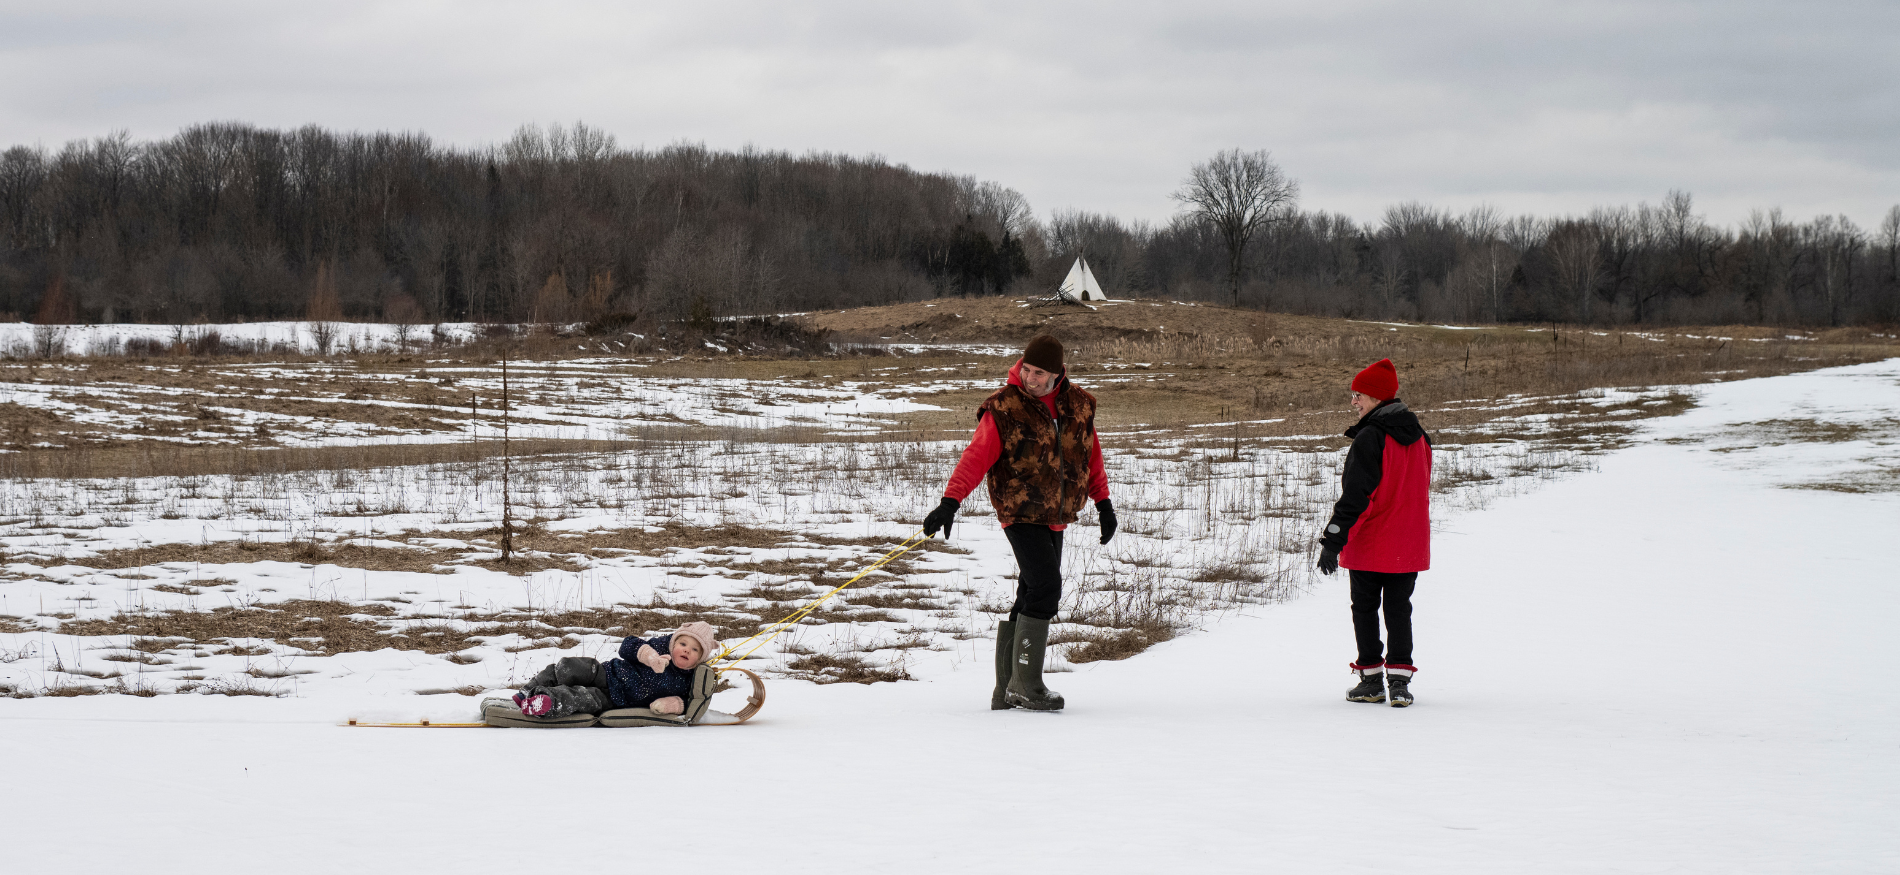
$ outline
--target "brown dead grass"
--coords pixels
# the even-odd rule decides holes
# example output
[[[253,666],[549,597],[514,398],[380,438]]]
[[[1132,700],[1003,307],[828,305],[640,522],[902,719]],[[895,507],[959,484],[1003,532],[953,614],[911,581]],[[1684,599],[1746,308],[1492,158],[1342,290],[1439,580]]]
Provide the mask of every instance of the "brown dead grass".
[[[372,548],[350,544],[328,544],[299,540],[295,541],[223,541],[206,544],[161,544],[100,552],[95,556],[61,560],[65,564],[101,569],[125,569],[172,563],[215,565],[276,561],[309,565],[330,564],[360,569],[430,573],[452,573],[437,566],[464,554],[454,552],[416,548]]]
[[[1103,400],[1100,422],[1110,432],[1137,427],[1193,428],[1240,419],[1231,436],[1274,441],[1334,435],[1348,423],[1344,386],[1365,363],[1388,356],[1399,364],[1404,398],[1437,429],[1484,423],[1492,415],[1477,409],[1454,410],[1456,402],[1521,394],[1555,396],[1592,388],[1685,384],[1776,374],[1887,357],[1900,352],[1900,342],[1862,329],[1838,329],[1787,340],[1783,329],[1736,326],[1631,331],[1513,326],[1460,330],[1295,316],[1164,301],[1135,301],[1090,311],[1077,307],[1027,307],[1005,298],[971,298],[813,314],[806,321],[847,341],[982,344],[1013,348],[1035,333],[1049,330],[1068,341],[1073,375]],[[492,366],[494,350],[484,346],[420,356],[359,356],[352,362],[287,359],[275,374],[232,359],[149,362],[83,359],[58,364],[0,363],[0,379],[37,384],[106,384],[137,396],[114,400],[62,392],[62,398],[139,417],[139,427],[99,431],[44,408],[0,404],[0,443],[20,450],[0,456],[0,476],[61,478],[270,472],[479,461],[499,452],[493,441],[316,449],[276,448],[272,436],[231,430],[220,407],[266,410],[442,437],[467,425],[469,394],[449,368]],[[572,378],[599,383],[630,377],[791,379],[832,386],[846,380],[897,387],[953,378],[979,381],[974,388],[922,392],[920,397],[944,409],[884,417],[882,434],[842,438],[847,441],[955,438],[967,433],[974,408],[1001,378],[1010,358],[945,351],[915,356],[841,356],[801,359],[710,356],[575,369]],[[665,441],[718,439],[731,429],[642,425],[632,441],[516,442],[520,456],[621,451]],[[832,440],[823,425],[802,424],[760,431],[753,440]],[[566,376],[559,359],[578,354],[571,344],[555,343],[533,353],[555,358],[527,367],[542,378]],[[162,437],[195,431],[229,446],[180,448]],[[416,407],[389,407],[372,401],[396,401]]]
[[[389,648],[452,655],[488,639],[514,634],[532,641],[573,640],[579,634],[601,634],[619,637],[664,633],[688,621],[702,620],[713,624],[724,638],[748,636],[759,629],[759,618],[733,609],[709,609],[697,606],[628,606],[552,612],[512,612],[460,615],[453,624],[440,617],[402,618],[390,604],[294,599],[283,603],[245,607],[222,607],[207,611],[124,612],[107,618],[67,621],[58,628],[62,634],[81,636],[135,636],[126,653],[108,654],[108,660],[142,662],[151,654],[180,649],[209,647],[235,639],[261,639],[327,655]],[[274,652],[261,646],[223,647],[223,654],[261,656]]]
[[[795,657],[787,663],[787,670],[794,676],[817,684],[846,683],[865,684],[911,680],[911,676],[902,668],[884,668],[875,666],[857,654],[831,654],[819,653]]]
[[[19,479],[59,478],[64,479],[189,476],[215,473],[252,476],[318,470],[367,470],[373,468],[475,463],[502,456],[500,441],[479,442],[386,444],[309,448],[265,448],[236,446],[182,447],[145,442],[79,446],[59,449],[32,449],[0,455],[0,477]],[[510,452],[517,459],[564,455],[623,452],[640,445],[629,441],[589,440],[512,440]]]
[[[375,618],[394,615],[394,609],[381,603],[355,604],[340,601],[294,600],[284,603],[246,608],[222,607],[209,611],[173,611],[118,614],[107,618],[65,621],[59,629],[64,634],[83,636],[134,635],[148,640],[165,638],[170,647],[251,638],[286,642],[298,638],[297,646],[329,655],[345,652],[371,651],[393,646],[399,649],[426,649],[420,645],[403,647]]]
[[[987,297],[813,314],[814,323],[860,340],[1017,344],[1045,330],[1065,339],[1075,381],[1101,399],[1098,422],[1109,432],[1138,427],[1191,428],[1213,422],[1246,421],[1226,433],[1252,441],[1334,435],[1352,423],[1345,403],[1349,380],[1364,364],[1390,357],[1399,367],[1403,396],[1434,430],[1482,425],[1502,414],[1475,408],[1453,409],[1457,402],[1479,399],[1498,401],[1515,394],[1557,396],[1587,389],[1699,383],[1779,374],[1900,355],[1900,342],[1849,328],[1788,341],[1782,329],[1746,326],[1645,330],[1655,341],[1624,330],[1506,326],[1471,330],[1389,325],[1140,300],[1090,312],[1077,307],[1023,308],[1016,301]],[[947,438],[968,432],[970,416],[989,388],[941,392],[928,400],[950,410],[892,420],[898,430]],[[1000,381],[1007,359],[974,363],[969,355],[946,354],[917,368],[964,362],[962,377]],[[945,373],[904,374],[905,367],[890,379],[944,379]],[[1645,409],[1643,416],[1665,415],[1669,409]],[[1344,444],[1328,437],[1325,448]]]
[[[1051,637],[1050,643],[1076,643],[1080,645],[1068,649],[1063,656],[1071,663],[1084,663],[1098,661],[1118,661],[1137,655],[1155,644],[1172,639],[1177,634],[1172,627],[1157,624],[1138,628],[1089,630]]]

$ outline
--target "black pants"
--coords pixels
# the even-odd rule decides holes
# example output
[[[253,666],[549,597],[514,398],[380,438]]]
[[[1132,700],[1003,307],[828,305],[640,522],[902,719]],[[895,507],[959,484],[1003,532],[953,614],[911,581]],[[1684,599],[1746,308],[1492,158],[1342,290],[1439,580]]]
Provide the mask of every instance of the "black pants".
[[[1019,577],[1016,595],[1009,617],[1013,622],[1019,614],[1042,620],[1051,620],[1056,614],[1062,591],[1060,564],[1061,560],[1063,533],[1045,525],[1018,523],[1006,527],[1004,531],[1011,545],[1019,567]]]
[[[1367,666],[1386,664],[1411,665],[1413,645],[1411,622],[1411,600],[1418,573],[1388,573],[1351,570],[1351,605],[1358,650],[1357,664]],[[1391,642],[1382,655],[1380,635],[1379,613],[1383,602],[1385,628]]]
[[[529,695],[548,694],[554,703],[549,716],[565,716],[575,713],[599,713],[612,709],[612,703],[606,689],[607,683],[605,669],[598,660],[587,657],[564,657],[542,669],[521,689]]]

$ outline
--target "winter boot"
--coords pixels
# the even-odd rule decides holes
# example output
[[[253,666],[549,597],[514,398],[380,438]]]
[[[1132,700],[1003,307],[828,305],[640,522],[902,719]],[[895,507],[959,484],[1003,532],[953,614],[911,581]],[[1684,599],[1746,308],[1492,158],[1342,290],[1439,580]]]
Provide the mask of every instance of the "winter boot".
[[[1065,705],[1063,697],[1043,686],[1042,677],[1050,620],[1018,615],[1012,639],[1014,643],[1014,665],[1005,696],[1007,704],[1024,709],[1039,711],[1060,711]]]
[[[1007,700],[1007,688],[1012,676],[1012,662],[1014,639],[1016,624],[1014,620],[1004,620],[999,623],[996,645],[995,667],[996,681],[992,696],[991,710],[1008,709],[1014,707]]]
[[[538,717],[547,715],[553,706],[552,698],[545,694],[530,694],[526,692],[517,692],[513,697],[514,702],[524,716]]]
[[[522,705],[523,713],[529,716],[541,716],[559,718],[578,713],[598,714],[611,708],[611,703],[604,690],[582,686],[555,686],[532,688]]]
[[[1413,703],[1413,698],[1409,691],[1410,676],[1395,673],[1388,676],[1388,683],[1390,687],[1390,706],[1395,707],[1407,707]]]
[[[1386,699],[1385,676],[1381,668],[1360,669],[1356,668],[1355,672],[1361,679],[1358,685],[1349,690],[1346,697],[1348,701],[1372,703],[1383,703]]]

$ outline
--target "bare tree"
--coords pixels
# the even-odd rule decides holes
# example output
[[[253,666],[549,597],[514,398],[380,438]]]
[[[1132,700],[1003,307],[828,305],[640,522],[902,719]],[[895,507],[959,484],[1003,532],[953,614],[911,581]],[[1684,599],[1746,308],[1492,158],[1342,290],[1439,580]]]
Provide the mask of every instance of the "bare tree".
[[[1808,242],[1815,255],[1818,277],[1829,325],[1840,325],[1843,305],[1850,300],[1853,292],[1853,269],[1866,243],[1865,235],[1849,218],[1842,216],[1819,216],[1808,228]]]
[[[1237,307],[1246,246],[1262,228],[1293,213],[1297,205],[1298,183],[1287,176],[1265,150],[1249,152],[1231,148],[1218,154],[1208,161],[1194,165],[1187,179],[1173,197],[1188,208],[1188,212],[1216,227],[1228,251],[1228,279],[1233,306]]]
[[[1592,320],[1591,303],[1601,276],[1600,258],[1601,244],[1600,230],[1590,221],[1568,221],[1557,224],[1548,237],[1548,245],[1561,290],[1575,301],[1574,317],[1586,325]]]
[[[1493,322],[1500,321],[1501,310],[1498,251],[1504,220],[1495,207],[1487,204],[1471,208],[1466,215],[1458,220],[1458,225],[1471,245],[1485,262],[1486,274],[1485,286],[1491,306],[1491,318]],[[1475,318],[1475,310],[1467,299],[1465,319]]]
[[[1896,285],[1900,285],[1900,205],[1895,205],[1885,214],[1878,233],[1879,245],[1885,249],[1888,265],[1888,281]]]

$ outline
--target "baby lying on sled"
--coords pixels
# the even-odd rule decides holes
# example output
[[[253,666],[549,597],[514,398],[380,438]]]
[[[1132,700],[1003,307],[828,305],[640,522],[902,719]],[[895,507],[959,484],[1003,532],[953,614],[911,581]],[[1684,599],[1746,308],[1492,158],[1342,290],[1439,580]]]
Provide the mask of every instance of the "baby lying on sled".
[[[617,658],[604,663],[589,657],[566,657],[542,669],[512,698],[525,716],[557,718],[579,713],[596,714],[612,709],[647,708],[659,714],[681,715],[690,692],[694,670],[717,650],[715,629],[706,622],[687,622],[674,632],[648,639],[630,636],[623,640]]]

